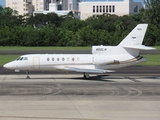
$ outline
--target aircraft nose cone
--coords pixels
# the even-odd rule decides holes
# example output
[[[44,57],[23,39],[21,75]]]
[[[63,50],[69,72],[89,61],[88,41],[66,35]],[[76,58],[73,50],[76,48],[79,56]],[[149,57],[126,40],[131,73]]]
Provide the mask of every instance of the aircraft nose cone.
[[[8,63],[2,66],[5,68],[10,69],[14,69],[15,67],[15,65],[11,62],[9,63]]]

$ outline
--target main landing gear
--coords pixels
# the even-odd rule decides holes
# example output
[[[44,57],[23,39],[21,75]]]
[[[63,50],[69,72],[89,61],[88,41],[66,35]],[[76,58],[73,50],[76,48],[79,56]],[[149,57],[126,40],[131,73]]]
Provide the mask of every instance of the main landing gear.
[[[84,71],[84,75],[83,75],[85,79],[89,79],[90,75],[89,77],[89,73],[85,73]]]
[[[28,69],[26,72],[27,76],[26,79],[30,79],[30,75],[29,77],[30,71]]]

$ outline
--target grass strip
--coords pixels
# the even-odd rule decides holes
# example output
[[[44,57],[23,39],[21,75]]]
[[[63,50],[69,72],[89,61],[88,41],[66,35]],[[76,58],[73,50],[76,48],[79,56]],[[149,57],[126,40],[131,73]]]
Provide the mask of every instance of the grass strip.
[[[6,47],[0,46],[0,50],[91,50],[91,47],[50,47],[52,46],[48,47],[21,47],[17,46],[9,47],[11,46]]]
[[[0,50],[90,50],[93,48],[91,46],[85,47],[57,47],[53,46],[45,47],[27,47],[13,46],[9,46],[3,47],[5,46],[0,46]],[[155,50],[160,50],[160,46],[155,46],[153,47],[157,49]]]
[[[142,65],[146,66],[144,65],[151,66],[160,66],[160,55],[154,55],[150,54],[152,55],[140,55],[146,57],[147,61],[145,62],[143,62],[136,65]]]
[[[12,61],[19,57],[19,55],[0,55],[0,66],[2,66],[8,62]]]

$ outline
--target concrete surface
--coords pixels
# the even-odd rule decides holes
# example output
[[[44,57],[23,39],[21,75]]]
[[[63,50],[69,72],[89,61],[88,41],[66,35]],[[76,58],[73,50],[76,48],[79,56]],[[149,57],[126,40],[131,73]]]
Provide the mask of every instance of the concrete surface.
[[[52,75],[48,74],[35,75],[31,74],[31,79],[25,79],[26,75],[0,75],[0,120],[65,120],[160,120],[160,76],[154,76],[140,75],[142,76],[132,75],[127,76],[125,75],[119,75],[103,76],[95,77],[94,75],[88,80],[84,80],[80,74],[69,75],[65,74]]]

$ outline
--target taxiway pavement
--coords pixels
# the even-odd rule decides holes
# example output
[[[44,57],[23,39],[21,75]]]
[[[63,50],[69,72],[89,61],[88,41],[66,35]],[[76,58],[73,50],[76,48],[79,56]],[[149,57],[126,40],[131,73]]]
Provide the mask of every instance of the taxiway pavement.
[[[9,75],[0,75],[0,120],[159,120],[160,118],[160,75],[133,75],[123,75],[97,76],[93,75],[89,80],[84,80],[81,74],[56,74],[58,75],[50,74],[32,74],[30,79],[25,79],[26,75],[20,74]]]

